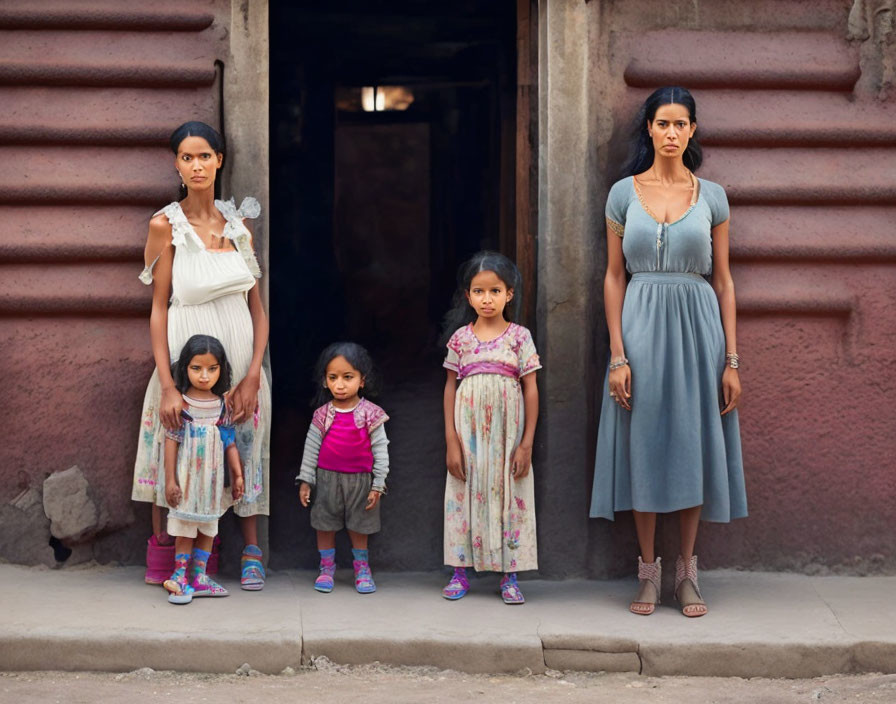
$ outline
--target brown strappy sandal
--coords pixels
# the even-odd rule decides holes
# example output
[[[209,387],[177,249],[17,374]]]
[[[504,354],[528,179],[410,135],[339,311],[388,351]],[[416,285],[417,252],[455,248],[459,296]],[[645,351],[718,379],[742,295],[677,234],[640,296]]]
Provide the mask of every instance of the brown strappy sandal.
[[[661,558],[657,557],[654,563],[644,563],[639,555],[638,562],[638,576],[640,588],[635,600],[630,605],[630,611],[638,615],[649,615],[653,613],[656,606],[660,603],[661,583]],[[653,601],[648,601],[649,589],[652,585],[653,591]]]
[[[686,563],[680,555],[677,559],[676,564],[675,596],[682,608],[683,615],[690,618],[700,617],[708,612],[698,586],[697,556],[693,555]]]

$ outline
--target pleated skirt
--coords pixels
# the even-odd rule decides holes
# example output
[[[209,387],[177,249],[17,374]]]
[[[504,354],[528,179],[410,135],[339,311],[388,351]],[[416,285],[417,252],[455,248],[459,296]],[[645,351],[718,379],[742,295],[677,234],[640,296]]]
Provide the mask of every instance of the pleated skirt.
[[[721,381],[725,366],[725,339],[716,295],[709,283],[698,274],[652,272],[634,274],[626,290],[622,319],[623,342],[632,373],[632,411],[621,408],[609,397],[608,381],[604,380],[590,516],[613,520],[615,512],[630,510],[664,513],[702,505],[701,519],[720,523],[748,515],[737,410],[721,417],[722,400]]]

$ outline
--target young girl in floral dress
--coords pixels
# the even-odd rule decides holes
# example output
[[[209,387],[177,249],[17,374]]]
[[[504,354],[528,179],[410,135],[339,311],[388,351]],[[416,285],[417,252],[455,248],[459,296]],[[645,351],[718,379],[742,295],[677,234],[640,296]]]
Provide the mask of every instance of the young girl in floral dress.
[[[505,256],[492,252],[480,252],[461,266],[454,307],[446,317],[446,334],[451,333],[444,366],[447,370],[444,405],[448,473],[445,497],[444,560],[456,570],[443,591],[445,599],[461,599],[470,587],[465,568],[504,573],[501,583],[502,598],[506,604],[524,604],[524,598],[517,582],[516,571],[538,569],[531,455],[538,410],[538,394],[534,372],[542,367],[529,330],[515,322],[522,297],[519,269]]]
[[[168,508],[168,533],[175,537],[175,569],[170,578],[163,583],[171,603],[185,604],[200,596],[228,596],[228,591],[208,577],[206,571],[213,540],[218,531],[218,519],[243,493],[243,476],[233,423],[224,401],[224,393],[230,389],[231,369],[220,341],[208,335],[194,335],[187,340],[172,371],[174,382],[182,397],[182,426],[174,431],[166,429],[164,495]],[[229,491],[224,483],[227,477],[231,478]]]

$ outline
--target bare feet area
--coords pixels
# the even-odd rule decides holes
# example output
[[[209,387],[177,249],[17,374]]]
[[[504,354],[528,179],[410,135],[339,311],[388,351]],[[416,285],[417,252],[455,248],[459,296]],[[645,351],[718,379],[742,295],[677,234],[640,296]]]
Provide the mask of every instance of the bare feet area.
[[[368,702],[454,704],[461,702],[515,702],[519,704],[554,702],[600,704],[656,703],[669,704],[740,704],[746,701],[779,704],[822,702],[860,702],[870,704],[896,701],[896,675],[871,674],[796,680],[686,677],[643,677],[633,674],[603,674],[549,671],[543,675],[472,675],[429,668],[407,668],[373,665],[340,667],[321,657],[313,666],[275,676],[259,674],[245,665],[233,675],[157,672],[147,668],[128,673],[0,672],[0,703],[73,704],[163,702],[264,702],[272,704],[312,701],[322,704],[362,700]]]

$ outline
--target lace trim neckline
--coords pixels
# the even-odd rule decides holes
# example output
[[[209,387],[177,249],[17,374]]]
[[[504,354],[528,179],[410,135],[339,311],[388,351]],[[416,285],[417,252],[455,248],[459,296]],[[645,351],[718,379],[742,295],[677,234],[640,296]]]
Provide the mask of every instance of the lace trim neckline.
[[[671,226],[681,221],[686,218],[698,203],[702,190],[699,180],[689,169],[688,174],[691,180],[692,188],[692,192],[690,204],[683,214],[671,222],[664,222],[658,218],[645,201],[643,194],[635,176],[632,176],[632,184],[638,200],[645,213],[659,225]]]

